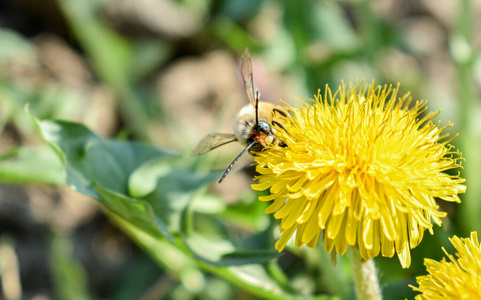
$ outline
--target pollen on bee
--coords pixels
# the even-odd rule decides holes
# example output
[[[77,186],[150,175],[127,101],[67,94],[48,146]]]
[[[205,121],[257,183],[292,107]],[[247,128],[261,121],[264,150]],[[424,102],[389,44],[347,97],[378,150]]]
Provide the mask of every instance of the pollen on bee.
[[[271,145],[274,143],[275,139],[273,135],[267,135],[265,139],[266,144]]]

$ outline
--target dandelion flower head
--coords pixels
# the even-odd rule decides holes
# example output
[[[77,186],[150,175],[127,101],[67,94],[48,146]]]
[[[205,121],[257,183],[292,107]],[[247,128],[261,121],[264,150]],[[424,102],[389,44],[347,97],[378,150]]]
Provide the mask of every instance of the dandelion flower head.
[[[288,107],[292,114],[276,132],[279,138],[286,143],[288,147],[272,146],[258,153],[255,157],[258,183],[252,186],[256,191],[269,190],[271,195],[260,197],[260,201],[273,201],[265,211],[281,221],[280,226],[281,236],[276,245],[277,251],[282,251],[294,232],[296,246],[316,247],[321,234],[326,252],[344,254],[348,246],[354,246],[359,249],[361,257],[366,260],[380,255],[391,258],[396,252],[403,267],[408,268],[411,261],[410,250],[420,244],[425,228],[432,232],[432,223],[439,225],[447,213],[439,211],[435,198],[456,202],[460,202],[458,194],[465,191],[464,180],[457,175],[447,175],[444,171],[460,167],[461,154],[451,146],[442,131],[453,124],[441,128],[432,121],[439,113],[429,113],[421,117],[426,108],[424,101],[412,102],[408,95],[397,99],[398,88],[376,86],[373,81],[372,85],[351,85],[347,90],[344,84],[333,94],[327,86],[323,98],[319,91],[312,105],[300,100],[298,107]]]
[[[481,299],[481,245],[478,240],[477,233],[472,231],[470,238],[459,238],[455,236],[450,240],[457,252],[456,256],[449,254],[443,247],[443,250],[451,262],[447,262],[445,257],[439,262],[426,258],[424,263],[428,271],[429,275],[421,276],[417,277],[418,287],[411,286],[414,290],[422,293],[415,297],[416,300],[429,299],[439,300],[454,299]]]

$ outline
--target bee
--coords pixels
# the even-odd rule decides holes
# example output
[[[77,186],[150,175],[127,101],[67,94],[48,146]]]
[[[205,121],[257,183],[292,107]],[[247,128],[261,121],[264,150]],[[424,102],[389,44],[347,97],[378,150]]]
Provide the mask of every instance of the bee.
[[[282,117],[288,117],[287,111],[282,108],[271,103],[260,101],[260,93],[257,89],[254,93],[254,87],[252,65],[250,54],[248,49],[246,49],[242,59],[241,68],[241,73],[246,93],[250,103],[241,108],[234,121],[233,128],[234,134],[218,133],[212,133],[203,138],[192,152],[194,156],[208,152],[224,145],[234,142],[238,142],[246,148],[234,159],[223,174],[219,181],[221,183],[241,156],[247,152],[253,156],[267,146],[277,146],[286,147],[285,142],[279,140],[275,133],[274,125],[285,130],[281,123],[273,119],[278,113]]]

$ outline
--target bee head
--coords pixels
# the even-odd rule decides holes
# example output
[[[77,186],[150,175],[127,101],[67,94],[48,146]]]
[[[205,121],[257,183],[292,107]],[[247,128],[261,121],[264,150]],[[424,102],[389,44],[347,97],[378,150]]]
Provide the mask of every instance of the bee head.
[[[264,121],[259,121],[258,124],[258,130],[263,133],[270,133],[271,131],[271,127],[268,122]]]

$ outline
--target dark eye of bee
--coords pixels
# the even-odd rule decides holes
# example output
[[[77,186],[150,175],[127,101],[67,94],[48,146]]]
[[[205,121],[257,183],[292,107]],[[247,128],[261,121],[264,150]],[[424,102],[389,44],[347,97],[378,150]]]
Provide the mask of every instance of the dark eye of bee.
[[[267,132],[267,133],[271,132],[270,125],[265,121],[259,121],[258,126],[259,130],[262,132]]]

